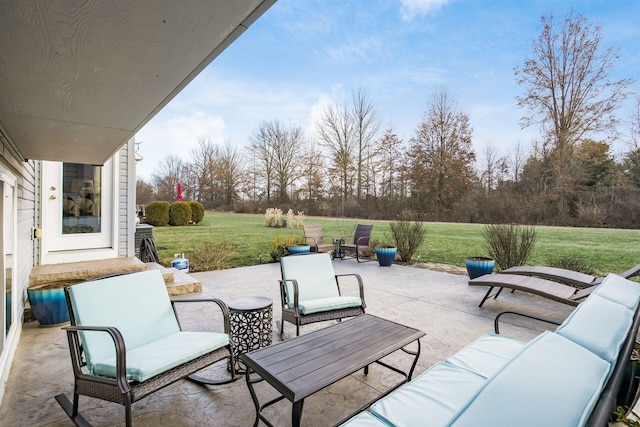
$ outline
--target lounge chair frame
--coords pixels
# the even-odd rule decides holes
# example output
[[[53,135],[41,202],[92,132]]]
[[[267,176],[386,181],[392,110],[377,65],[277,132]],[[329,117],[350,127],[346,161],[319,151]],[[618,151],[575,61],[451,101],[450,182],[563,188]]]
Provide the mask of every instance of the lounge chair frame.
[[[544,266],[516,266],[503,270],[502,273],[529,276],[533,276],[581,287],[586,287],[596,285],[602,282],[603,278],[567,269]],[[628,279],[640,275],[640,263],[632,268],[624,272],[618,275]]]
[[[142,382],[128,381],[126,374],[126,347],[124,339],[119,330],[113,327],[77,326],[68,289],[64,288],[71,326],[61,328],[66,331],[74,376],[73,402],[64,394],[59,394],[54,397],[76,426],[92,426],[79,412],[79,396],[83,395],[120,404],[125,407],[125,419],[127,427],[132,426],[132,404],[172,383],[184,378],[201,385],[218,385],[230,383],[236,380],[234,355],[231,349],[232,343],[194,359]],[[84,356],[80,331],[92,331],[109,334],[113,340],[116,352],[116,378],[108,378],[89,374]],[[229,359],[230,379],[212,380],[194,374],[215,363],[226,359]],[[176,310],[176,303],[214,303],[222,312],[224,320],[224,332],[230,334],[229,314],[226,304],[220,300],[212,298],[208,299],[176,300],[171,302],[179,327],[180,324]]]
[[[566,304],[576,306],[592,292],[596,287],[590,287],[582,289],[552,281],[535,277],[498,273],[500,274],[487,274],[468,281],[470,286],[488,286],[489,288],[478,306],[482,307],[485,301],[490,298],[497,299],[504,288],[526,292],[534,294]],[[498,288],[496,292],[492,294],[494,288]]]

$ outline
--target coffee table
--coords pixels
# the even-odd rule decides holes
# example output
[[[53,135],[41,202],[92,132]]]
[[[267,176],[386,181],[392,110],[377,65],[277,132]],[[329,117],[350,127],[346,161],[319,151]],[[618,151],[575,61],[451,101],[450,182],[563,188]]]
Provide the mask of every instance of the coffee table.
[[[410,380],[420,354],[420,339],[425,333],[415,329],[371,315],[365,314],[329,327],[242,355],[241,360],[247,368],[245,374],[246,382],[256,409],[255,427],[261,420],[269,426],[273,425],[261,413],[263,409],[285,398],[293,403],[292,418],[292,426],[299,427],[305,398],[361,369],[368,375],[368,366],[373,363],[377,363],[402,375],[404,379],[379,397],[384,396]],[[408,373],[379,360],[398,350],[413,355],[414,359]],[[254,388],[254,384],[265,380],[282,395],[260,406]],[[403,347],[413,342],[417,342],[417,350],[411,351]],[[369,406],[370,402],[353,413],[360,412]],[[258,377],[250,375],[257,372]]]

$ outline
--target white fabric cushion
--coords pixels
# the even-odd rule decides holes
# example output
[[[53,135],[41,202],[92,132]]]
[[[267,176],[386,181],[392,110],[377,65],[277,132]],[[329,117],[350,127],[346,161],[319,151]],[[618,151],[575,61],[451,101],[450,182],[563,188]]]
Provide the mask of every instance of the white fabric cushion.
[[[299,309],[301,313],[306,315],[319,312],[323,312],[351,307],[359,307],[363,304],[359,297],[343,296],[345,297],[334,297],[311,300],[304,301],[299,303]]]
[[[128,379],[141,382],[161,373],[225,346],[229,343],[228,334],[204,332],[178,332],[126,352],[126,374]],[[116,374],[116,356],[93,363],[92,374],[114,378]]]
[[[326,298],[339,297],[339,292],[332,263],[328,253],[313,253],[315,254],[286,256],[281,258],[281,270],[283,279],[294,279],[298,282],[299,296],[299,302]],[[294,303],[294,285],[289,281],[286,282],[287,292],[287,303],[290,308]]]
[[[613,274],[608,274],[599,286],[593,293],[617,303],[622,304],[635,311],[640,301],[640,283],[626,279],[620,276]]]

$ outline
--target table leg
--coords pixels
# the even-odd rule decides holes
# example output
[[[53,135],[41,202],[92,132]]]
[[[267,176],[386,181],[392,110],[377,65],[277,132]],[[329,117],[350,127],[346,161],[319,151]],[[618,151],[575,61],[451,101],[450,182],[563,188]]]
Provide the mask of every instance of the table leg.
[[[260,405],[256,394],[253,388],[253,383],[250,376],[250,368],[247,367],[245,373],[245,377],[248,388],[256,410],[256,417],[253,426],[256,427],[258,426],[260,413]]]
[[[304,401],[304,399],[301,400],[293,403],[292,418],[292,426],[295,427],[300,427],[301,420]]]

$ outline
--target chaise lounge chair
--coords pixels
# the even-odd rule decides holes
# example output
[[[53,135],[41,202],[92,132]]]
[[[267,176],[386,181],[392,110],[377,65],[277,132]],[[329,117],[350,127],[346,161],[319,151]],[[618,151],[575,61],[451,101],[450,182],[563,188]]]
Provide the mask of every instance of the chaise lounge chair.
[[[512,274],[498,273],[500,274],[487,274],[468,281],[470,286],[489,286],[489,288],[478,307],[481,307],[487,299],[492,297],[496,299],[504,288],[526,292],[542,296],[569,305],[576,306],[596,289],[598,286],[590,286],[583,289],[577,289],[576,287],[536,277],[525,276]],[[499,288],[495,294],[490,294],[494,288]]]
[[[502,273],[516,275],[533,276],[551,280],[558,282],[581,287],[586,287],[600,284],[604,278],[590,275],[571,270],[559,268],[543,266],[515,266],[502,271]],[[640,275],[640,263],[634,267],[618,275],[627,279]]]

